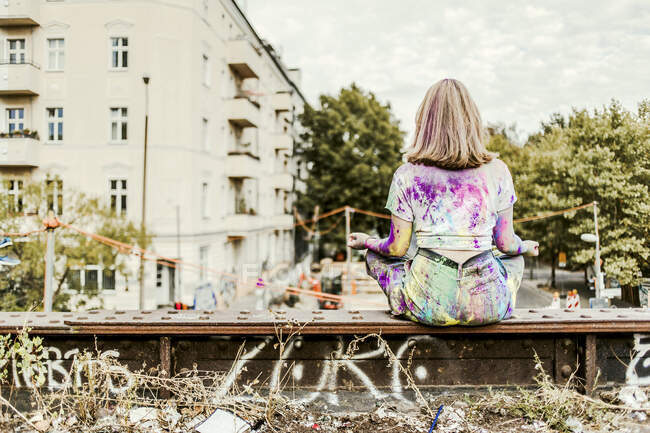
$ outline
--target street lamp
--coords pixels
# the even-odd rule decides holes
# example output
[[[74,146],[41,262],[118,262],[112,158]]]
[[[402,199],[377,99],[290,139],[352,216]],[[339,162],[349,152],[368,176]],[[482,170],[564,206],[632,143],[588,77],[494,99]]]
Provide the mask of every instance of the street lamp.
[[[142,196],[141,234],[141,248],[144,248],[144,236],[146,225],[146,206],[147,154],[148,128],[149,96],[149,86],[150,76],[145,73],[142,78],[145,85],[145,116],[144,137],[143,160]],[[139,281],[140,288],[139,293],[139,309],[143,311],[145,302],[144,285],[144,253],[142,253],[140,258]]]
[[[595,234],[587,233],[580,235],[580,239],[585,242],[593,243],[597,242],[597,238]]]
[[[594,215],[595,233],[586,233],[581,235],[580,237],[582,241],[591,243],[595,243],[595,260],[594,264],[595,278],[595,283],[596,299],[600,298],[604,287],[604,283],[600,265],[600,246],[598,230],[597,211],[597,202],[594,201],[593,204],[594,211]]]

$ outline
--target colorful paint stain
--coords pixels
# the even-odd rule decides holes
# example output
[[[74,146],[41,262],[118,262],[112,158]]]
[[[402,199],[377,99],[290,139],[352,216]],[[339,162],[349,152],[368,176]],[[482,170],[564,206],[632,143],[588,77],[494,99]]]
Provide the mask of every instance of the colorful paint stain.
[[[516,300],[516,293],[520,285],[523,274],[524,262],[522,256],[505,256],[497,257],[492,253],[475,256],[463,264],[460,278],[458,278],[457,266],[448,264],[443,258],[437,260],[417,254],[411,262],[401,258],[390,258],[368,250],[366,258],[368,274],[377,280],[388,299],[391,312],[417,322],[438,326],[463,325],[469,326],[491,324],[510,317],[513,311]]]
[[[460,250],[485,250],[491,247],[493,234],[498,212],[513,205],[516,199],[513,183],[507,166],[501,160],[496,159],[479,167],[460,170],[446,170],[434,166],[406,163],[399,167],[394,175],[386,205],[387,209],[400,218],[412,222],[416,234],[418,246],[424,248]]]
[[[400,246],[408,231],[393,223],[389,238],[368,241],[367,268],[369,275],[376,279],[387,296],[392,313],[419,322],[438,326],[461,325],[482,325],[497,322],[511,316],[523,274],[523,262],[521,242],[512,229],[512,212],[500,212],[509,209],[517,199],[509,170],[502,161],[496,159],[479,167],[461,170],[446,170],[435,167],[408,163],[400,166],[394,175],[386,205],[393,215],[411,223],[418,248],[430,249],[463,250],[490,252],[476,255],[465,262],[459,271],[458,264],[442,256],[417,254],[414,258],[397,257],[396,251],[405,251]],[[493,237],[499,249],[513,255],[503,255],[492,247]]]

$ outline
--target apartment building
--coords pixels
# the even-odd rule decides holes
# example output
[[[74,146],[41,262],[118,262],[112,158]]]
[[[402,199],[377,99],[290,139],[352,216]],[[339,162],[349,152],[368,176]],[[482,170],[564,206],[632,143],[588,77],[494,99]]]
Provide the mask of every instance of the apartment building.
[[[0,171],[8,197],[19,197],[25,181],[49,181],[59,198],[52,207],[65,221],[66,191],[77,190],[103,198],[113,210],[140,225],[142,212],[145,119],[147,115],[146,228],[154,235],[152,249],[159,254],[203,266],[175,268],[152,262],[145,262],[145,309],[180,301],[191,303],[196,286],[208,281],[220,287],[219,271],[252,277],[262,271],[294,260],[294,234],[292,208],[295,190],[303,184],[296,174],[301,170],[292,150],[301,130],[296,119],[305,102],[300,90],[300,69],[287,69],[271,45],[260,38],[234,0],[1,0],[0,5],[0,32],[2,48],[0,67]],[[73,272],[67,290],[77,290],[88,285],[99,287],[105,308],[138,308],[139,289],[137,272],[127,279],[96,263]]]

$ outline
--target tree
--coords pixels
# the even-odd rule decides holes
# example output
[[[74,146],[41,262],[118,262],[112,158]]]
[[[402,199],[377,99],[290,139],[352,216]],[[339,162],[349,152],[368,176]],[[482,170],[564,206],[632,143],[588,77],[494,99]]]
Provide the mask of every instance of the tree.
[[[58,191],[52,189],[53,183],[35,183],[25,185],[20,201],[11,195],[0,201],[0,232],[16,233],[40,228],[48,210],[62,205],[64,212],[58,219],[89,231],[129,244],[134,244],[141,238],[139,229],[124,217],[116,215],[96,198],[89,197],[82,193],[68,190],[59,203]],[[86,287],[82,297],[76,300],[76,305],[71,305],[71,296],[62,290],[65,283],[72,284],[71,270],[89,265],[101,265],[125,276],[131,275],[128,257],[110,247],[65,228],[60,227],[56,229],[53,309],[63,311],[79,306],[97,295],[97,289]],[[0,267],[0,311],[17,311],[42,308],[43,297],[46,242],[46,233],[39,233],[27,237],[23,242],[15,238],[13,246],[4,248],[3,254],[11,254],[22,261],[15,267]],[[149,244],[150,236],[144,235],[145,243]]]
[[[393,173],[401,163],[401,153],[405,132],[399,129],[399,121],[392,115],[390,103],[381,104],[372,92],[365,92],[354,83],[348,88],[342,88],[337,96],[320,95],[320,108],[313,108],[307,105],[299,120],[306,130],[301,137],[304,144],[299,151],[307,164],[309,176],[306,182],[306,192],[297,196],[297,206],[302,215],[311,215],[317,204],[322,212],[347,205],[377,212],[385,212],[384,208]],[[388,225],[371,216],[355,215],[352,221],[354,231],[387,232]],[[330,243],[340,249],[344,249],[344,226],[340,224],[335,229],[323,236],[324,244]],[[322,220],[318,229],[326,231],[335,220]]]
[[[631,300],[631,288],[638,283],[638,272],[650,274],[650,226],[650,101],[642,101],[636,114],[628,111],[613,100],[607,107],[592,112],[574,109],[566,118],[558,114],[553,115],[550,122],[542,124],[540,132],[531,136],[519,155],[506,163],[515,167],[513,174],[519,199],[516,209],[518,216],[537,214],[597,201],[599,229],[604,272],[617,279],[628,288],[626,299]],[[580,234],[594,232],[593,211],[581,210],[551,218],[522,224],[517,227],[525,236],[540,241],[540,251],[555,267],[557,255],[560,251],[566,252],[569,267],[578,268],[594,262],[594,244],[588,244],[580,240]]]

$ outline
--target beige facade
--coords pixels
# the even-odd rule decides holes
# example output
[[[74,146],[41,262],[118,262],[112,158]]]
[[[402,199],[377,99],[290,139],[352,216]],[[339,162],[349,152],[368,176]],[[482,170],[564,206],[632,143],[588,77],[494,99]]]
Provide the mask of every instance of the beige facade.
[[[262,264],[268,269],[293,260],[293,219],[291,211],[295,188],[301,185],[292,151],[300,130],[294,117],[302,111],[304,100],[299,90],[300,71],[286,69],[271,47],[259,38],[233,0],[77,0],[73,1],[7,0],[0,5],[0,114],[0,132],[27,129],[38,132],[39,137],[0,137],[0,173],[5,180],[42,180],[51,175],[62,179],[64,221],[66,189],[77,189],[100,197],[137,224],[141,222],[143,174],[144,123],[148,91],[148,152],[146,224],[154,236],[152,249],[159,254],[197,264],[213,270],[254,277]],[[149,262],[145,274],[146,309],[179,301],[191,303],[195,286],[202,281],[220,282],[217,273],[184,267],[181,272]],[[137,273],[127,281],[119,281],[101,292],[105,307],[134,308],[138,306]],[[102,281],[100,263],[79,277],[84,282]]]

